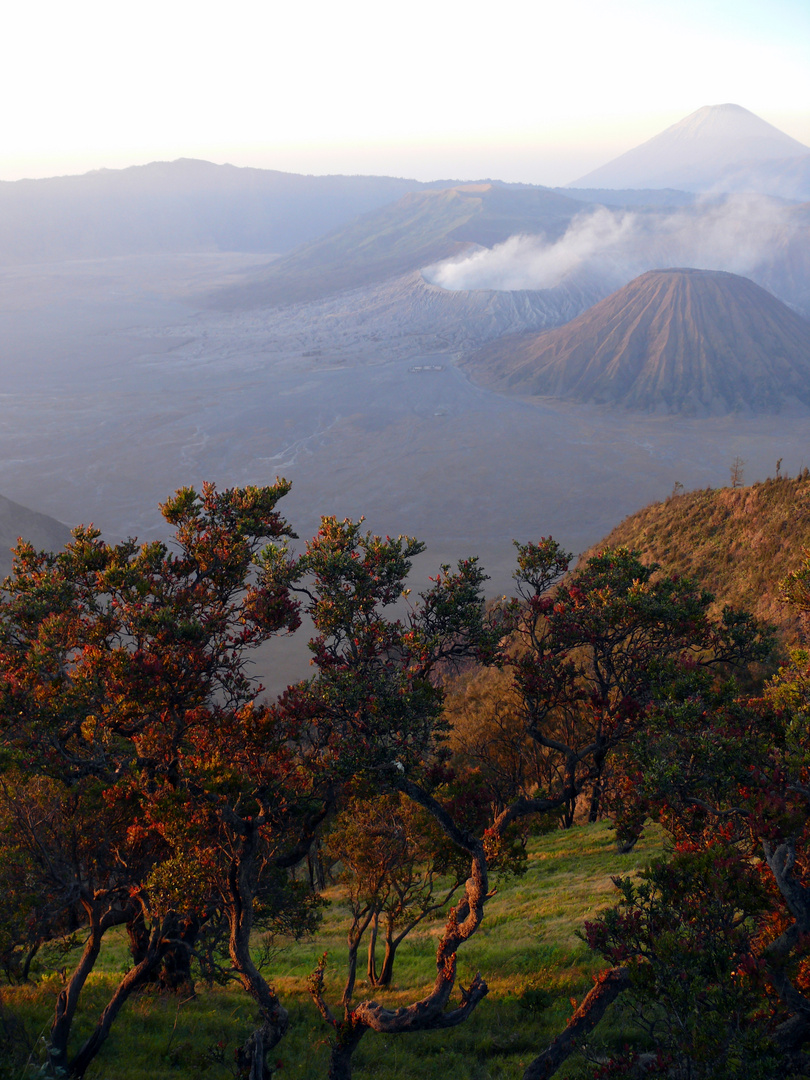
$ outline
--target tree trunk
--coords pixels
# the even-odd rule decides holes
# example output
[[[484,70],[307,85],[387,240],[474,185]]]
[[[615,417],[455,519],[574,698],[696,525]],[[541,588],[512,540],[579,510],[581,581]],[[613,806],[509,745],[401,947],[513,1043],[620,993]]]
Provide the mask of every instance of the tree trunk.
[[[352,1068],[352,1056],[368,1026],[358,1021],[355,1014],[349,1005],[344,1005],[344,1021],[338,1021],[329,1007],[324,997],[324,974],[326,963],[326,954],[323,955],[309,982],[309,989],[315,1005],[322,1017],[334,1032],[330,1054],[328,1080],[350,1080]],[[358,943],[363,932],[355,936]]]
[[[26,955],[21,969],[20,982],[29,982],[30,971],[31,965],[42,944],[42,941],[37,941],[31,946]]]
[[[601,803],[603,788],[603,782],[606,758],[606,750],[595,752],[593,762],[593,771],[595,774],[591,796],[588,820],[591,824],[598,820],[601,809]]]
[[[394,940],[393,929],[393,920],[389,919],[386,932],[384,957],[382,967],[375,985],[380,986],[390,986],[392,979],[394,962],[398,943]]]
[[[80,1080],[106,1040],[112,1025],[124,1003],[135,990],[153,980],[156,971],[166,950],[170,947],[165,940],[172,929],[164,923],[153,927],[144,955],[139,964],[130,970],[120,982],[108,1004],[101,1015],[94,1030],[71,1061],[68,1070],[70,1076]]]
[[[445,1011],[457,980],[457,949],[474,934],[480,925],[488,892],[486,857],[482,842],[457,827],[443,807],[417,785],[403,777],[400,789],[430,812],[450,838],[471,855],[471,867],[463,899],[448,914],[444,933],[437,946],[436,959],[436,978],[432,989],[420,1000],[396,1009],[388,1009],[374,1001],[361,1002],[353,1009],[346,1008],[343,1024],[337,1023],[323,997],[324,957],[310,981],[310,990],[317,1008],[336,1033],[330,1061],[329,1080],[351,1080],[351,1056],[367,1028],[390,1035],[419,1031],[448,1029],[463,1022],[487,994],[489,988],[478,973],[467,990],[461,989],[461,1003],[457,1008]]]
[[[373,986],[379,985],[376,967],[376,946],[378,930],[379,912],[375,912],[371,925],[368,949],[367,977],[370,984]]]
[[[68,1043],[72,1023],[83,987],[97,960],[105,930],[98,905],[83,899],[82,903],[89,917],[89,934],[82,955],[67,984],[58,994],[50,1036],[50,1043],[48,1051],[51,1068],[54,1072],[58,1069],[68,1072]]]
[[[306,856],[310,885],[313,892],[320,892],[325,888],[327,875],[323,860],[321,853],[321,847],[319,839],[315,841]]]
[[[566,830],[572,827],[575,818],[578,795],[578,787],[576,781],[576,759],[570,757],[566,763],[566,767],[563,794],[565,800],[563,814],[563,826]]]
[[[288,1014],[271,988],[254,964],[250,952],[250,935],[253,923],[254,879],[256,874],[259,842],[258,827],[253,823],[248,823],[238,856],[233,861],[229,870],[226,908],[229,926],[229,951],[231,960],[243,986],[259,1007],[262,1024],[237,1052],[237,1064],[240,1076],[246,1080],[270,1080],[272,1069],[267,1065],[266,1054],[278,1044],[288,1028]]]
[[[600,1020],[609,1006],[629,984],[629,975],[625,968],[612,968],[597,977],[595,984],[569,1021],[564,1031],[551,1042],[546,1050],[530,1063],[523,1074],[523,1080],[547,1080],[554,1075],[562,1064],[581,1043],[584,1036],[591,1032]]]
[[[616,849],[617,853],[622,855],[631,853],[635,847],[641,835],[640,833],[623,839],[617,839],[616,844]]]
[[[191,954],[200,930],[200,921],[194,914],[183,918],[180,923],[176,941],[165,953],[160,971],[160,983],[162,988],[171,991],[186,990],[193,994],[193,985],[191,977]]]
[[[347,978],[342,998],[342,1004],[347,1007],[353,996],[356,979],[357,960],[360,941],[360,934],[350,935],[349,939],[348,968]]]
[[[601,806],[601,797],[602,793],[601,776],[593,785],[590,802],[588,819],[589,823],[595,823],[599,818]]]
[[[135,965],[139,965],[146,955],[149,945],[150,936],[145,923],[143,913],[140,909],[136,915],[126,926],[131,956]]]
[[[341,1024],[337,1026],[337,1034],[331,1050],[328,1076],[328,1080],[351,1080],[352,1070],[352,1056],[368,1027],[362,1024],[353,1024],[350,1013],[346,1020]]]
[[[360,943],[365,932],[372,920],[376,923],[378,913],[372,909],[358,913],[355,917],[347,937],[347,942],[349,947],[348,960],[348,972],[341,1003],[345,1010],[348,1010],[353,996],[356,979],[357,961]]]

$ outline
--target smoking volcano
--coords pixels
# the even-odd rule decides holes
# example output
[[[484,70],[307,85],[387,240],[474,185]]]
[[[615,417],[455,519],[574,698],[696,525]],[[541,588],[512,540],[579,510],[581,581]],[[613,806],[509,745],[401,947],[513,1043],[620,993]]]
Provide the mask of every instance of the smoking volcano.
[[[463,361],[472,376],[486,385],[510,393],[568,398],[654,412],[720,415],[731,412],[777,412],[791,404],[810,406],[810,324],[752,281],[727,272],[672,268],[647,272],[565,325],[536,334],[505,338],[483,347]]]

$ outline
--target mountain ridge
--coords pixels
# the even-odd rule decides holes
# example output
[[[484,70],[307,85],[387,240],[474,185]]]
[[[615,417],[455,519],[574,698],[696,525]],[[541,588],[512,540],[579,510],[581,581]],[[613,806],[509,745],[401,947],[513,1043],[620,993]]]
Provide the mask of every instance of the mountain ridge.
[[[447,187],[452,181],[421,182],[404,178],[365,176],[316,176],[206,162],[200,159],[183,158],[120,169],[98,169],[84,174],[0,182],[0,263],[18,263],[177,251],[247,251],[281,253],[310,241],[368,211],[394,201],[410,191]]]
[[[571,219],[583,210],[583,203],[545,188],[513,188],[494,182],[477,182],[444,189],[409,193],[397,201],[370,212],[250,274],[242,285],[224,290],[210,298],[212,305],[228,308],[270,307],[309,301],[417,271],[430,264],[457,256],[477,245],[489,246],[504,241],[516,232],[541,234],[553,240],[563,234]]]
[[[16,546],[20,538],[31,542],[37,549],[50,551],[61,550],[70,539],[70,530],[67,525],[50,516],[31,509],[0,495],[0,579],[11,573],[12,565],[11,550]]]

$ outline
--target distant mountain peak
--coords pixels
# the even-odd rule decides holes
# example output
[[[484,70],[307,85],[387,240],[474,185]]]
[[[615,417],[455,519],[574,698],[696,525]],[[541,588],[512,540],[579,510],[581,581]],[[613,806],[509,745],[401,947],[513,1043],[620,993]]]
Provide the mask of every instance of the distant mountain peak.
[[[766,128],[778,135],[783,135],[778,129],[749,110],[735,103],[725,103],[703,106],[669,128],[668,131],[679,130],[691,132],[696,137],[708,135],[715,138],[718,133],[726,133],[733,129],[742,134],[757,133]]]
[[[691,191],[713,189],[721,175],[732,167],[744,164],[757,165],[767,161],[795,158],[810,154],[810,149],[743,107],[732,102],[702,107],[645,142],[572,183],[571,187],[596,188],[676,188]]]
[[[780,156],[787,156],[791,150],[796,154],[810,152],[810,149],[747,109],[734,103],[726,103],[702,107],[651,139],[648,143],[662,142],[677,138],[698,141],[710,141],[716,147],[718,142],[735,145],[740,139],[773,139],[782,149]]]

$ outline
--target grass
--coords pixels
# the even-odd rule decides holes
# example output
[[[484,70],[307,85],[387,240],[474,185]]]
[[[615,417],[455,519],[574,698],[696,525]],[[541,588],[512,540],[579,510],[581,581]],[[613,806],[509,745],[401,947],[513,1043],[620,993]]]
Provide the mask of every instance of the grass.
[[[773,479],[748,487],[711,489],[675,494],[662,503],[653,504],[623,520],[598,546],[581,557],[585,559],[597,550],[623,546],[640,550],[645,561],[658,561],[665,571],[691,575],[716,596],[715,613],[719,614],[725,604],[746,610],[777,627],[781,639],[789,644],[795,641],[799,625],[798,615],[779,600],[779,582],[800,566],[810,545],[810,477],[805,469],[798,477]]]
[[[661,834],[652,826],[632,854],[617,855],[609,822],[544,835],[531,841],[527,874],[497,883],[480,932],[459,952],[459,979],[465,986],[479,969],[489,983],[490,994],[465,1023],[450,1031],[393,1037],[367,1033],[354,1057],[357,1079],[424,1080],[517,1080],[526,1066],[564,1026],[572,1010],[571,998],[582,1000],[600,963],[576,934],[582,923],[614,900],[611,875],[633,873],[661,849]],[[203,988],[193,999],[143,992],[127,1004],[102,1052],[87,1073],[88,1080],[221,1080],[232,1075],[233,1051],[252,1029],[255,1010],[240,988]],[[346,911],[339,890],[333,888],[318,939],[285,949],[276,956],[271,974],[276,989],[290,1013],[289,1032],[275,1053],[281,1077],[309,1080],[326,1077],[330,1033],[316,1013],[306,991],[306,980],[324,949],[328,950],[327,995],[334,1004],[340,997],[346,962]],[[416,1000],[433,981],[438,923],[406,938],[398,953],[393,986],[367,994],[393,1007]],[[62,979],[51,974],[31,986],[3,989],[4,1008],[24,1021],[30,1042],[45,1033]],[[96,972],[91,977],[75,1031],[76,1042],[88,1032],[128,959],[124,936],[110,935]],[[559,1076],[589,1076],[581,1061],[572,1059]],[[369,991],[358,978],[358,1000]],[[5,1074],[0,1074],[24,1078],[24,1069]]]

